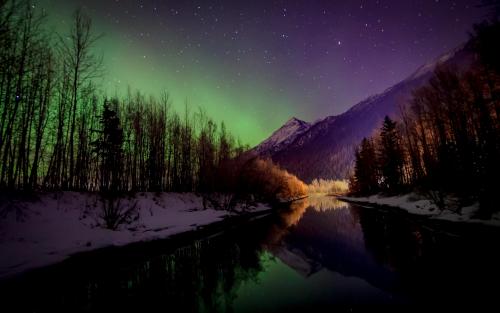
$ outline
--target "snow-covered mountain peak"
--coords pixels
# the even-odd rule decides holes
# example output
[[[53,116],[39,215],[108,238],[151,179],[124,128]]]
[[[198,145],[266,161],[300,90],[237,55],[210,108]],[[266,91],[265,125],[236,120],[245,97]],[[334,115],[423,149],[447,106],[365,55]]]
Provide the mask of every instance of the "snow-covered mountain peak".
[[[281,127],[277,130],[268,138],[259,145],[254,148],[259,153],[276,152],[282,147],[292,142],[298,136],[306,131],[310,128],[311,124],[308,123],[295,117],[292,117]]]
[[[295,117],[291,117],[284,125],[288,125],[303,124],[308,124],[308,123]]]

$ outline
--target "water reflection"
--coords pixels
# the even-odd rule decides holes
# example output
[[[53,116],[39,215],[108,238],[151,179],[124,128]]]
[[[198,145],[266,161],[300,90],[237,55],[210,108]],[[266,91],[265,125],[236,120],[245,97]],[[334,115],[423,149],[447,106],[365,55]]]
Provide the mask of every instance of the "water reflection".
[[[313,194],[304,199],[304,204],[314,210],[322,212],[323,211],[341,209],[345,209],[349,207],[349,204],[345,202],[339,200],[335,197],[327,196],[319,194]]]
[[[134,310],[141,311],[163,307],[166,311],[181,312],[230,312],[239,284],[243,281],[253,280],[262,269],[260,255],[262,250],[258,245],[259,241],[240,233],[230,236],[218,236],[196,241],[191,244],[165,251],[161,246],[153,248],[160,251],[127,251],[122,249],[101,255],[71,259],[58,266],[35,272],[3,285],[0,291],[14,304],[21,307],[18,311],[52,311],[64,308],[70,311],[130,311]],[[21,301],[26,298],[31,298],[29,302]]]
[[[344,304],[436,301],[449,301],[460,294],[462,300],[494,300],[492,288],[488,291],[481,279],[496,283],[500,277],[496,266],[500,259],[478,232],[473,236],[462,236],[435,230],[427,225],[409,220],[402,216],[351,206],[332,197],[310,197],[273,216],[255,221],[225,233],[202,239],[174,243],[158,243],[108,251],[73,258],[57,266],[34,272],[0,284],[0,292],[9,304],[15,304],[18,311],[52,311],[57,310],[76,311],[131,310],[146,311],[158,307],[175,312],[259,312],[302,311],[312,308]],[[475,285],[474,290],[469,290],[468,285]]]
[[[280,216],[286,227],[292,226],[298,223],[298,222],[306,211],[306,209],[309,209],[321,212],[339,209],[345,209],[349,207],[348,203],[341,201],[336,198],[322,195],[312,195],[307,198],[294,202],[290,205],[290,209],[280,213]]]
[[[377,294],[377,299],[365,293],[365,299],[358,294],[356,301],[361,302],[388,302],[389,298],[381,293],[381,289],[390,290],[394,284],[394,276],[389,269],[377,262],[366,248],[364,235],[360,221],[358,210],[353,208],[348,204],[340,201],[333,197],[318,196],[305,199],[292,205],[292,211],[281,214],[282,224],[275,224],[265,245],[266,249],[282,262],[299,274],[306,278],[314,276],[328,276],[334,273],[338,275],[336,281],[344,281],[347,285],[350,277],[361,278],[358,282],[358,290],[364,289],[363,285],[371,285],[373,294]],[[332,294],[323,292],[328,299],[322,300],[344,303],[343,299],[337,299],[334,294],[340,291],[336,289]],[[391,299],[398,302],[403,299]]]

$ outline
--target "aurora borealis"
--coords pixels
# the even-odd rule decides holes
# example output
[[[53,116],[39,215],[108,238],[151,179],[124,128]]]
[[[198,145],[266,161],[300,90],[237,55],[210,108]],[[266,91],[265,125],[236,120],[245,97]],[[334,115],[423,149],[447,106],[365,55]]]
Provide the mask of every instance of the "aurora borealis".
[[[309,121],[343,112],[360,100],[381,91],[403,79],[421,65],[452,49],[466,40],[472,25],[484,18],[485,12],[476,1],[454,1],[436,0],[414,1],[206,1],[169,1],[151,0],[137,1],[115,0],[40,0],[33,3],[47,12],[50,27],[63,36],[69,27],[72,11],[80,6],[93,18],[95,32],[104,34],[96,46],[97,51],[103,54],[105,71],[102,83],[103,92],[109,95],[124,93],[128,86],[147,94],[156,95],[165,90],[170,93],[175,108],[181,110],[186,102],[193,111],[200,107],[217,120],[224,120],[230,130],[245,143],[255,145],[293,116]]]

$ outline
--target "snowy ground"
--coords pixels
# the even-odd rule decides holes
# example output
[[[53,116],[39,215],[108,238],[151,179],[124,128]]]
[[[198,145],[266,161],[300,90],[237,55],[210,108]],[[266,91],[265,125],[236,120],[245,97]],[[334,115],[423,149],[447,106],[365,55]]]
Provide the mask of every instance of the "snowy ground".
[[[115,231],[103,228],[102,211],[102,203],[95,194],[72,192],[41,194],[35,202],[26,201],[6,203],[0,203],[0,278],[34,268],[58,262],[77,252],[87,251],[108,246],[120,246],[135,242],[164,238],[221,220],[228,216],[229,212],[210,209],[203,210],[202,198],[188,192],[184,194],[170,193],[139,193],[133,197],[120,200],[120,206],[125,207],[136,205],[138,218],[130,224],[122,225]],[[263,204],[249,208],[249,212],[260,212],[271,209]]]
[[[345,200],[351,202],[389,206],[390,207],[402,209],[412,214],[428,216],[429,218],[443,220],[458,222],[478,223],[493,226],[500,226],[500,213],[496,213],[490,220],[482,220],[473,218],[479,207],[477,203],[473,205],[461,208],[460,213],[449,210],[439,210],[435,204],[430,200],[413,193],[390,197],[377,195],[373,195],[368,197],[337,197],[341,200]]]

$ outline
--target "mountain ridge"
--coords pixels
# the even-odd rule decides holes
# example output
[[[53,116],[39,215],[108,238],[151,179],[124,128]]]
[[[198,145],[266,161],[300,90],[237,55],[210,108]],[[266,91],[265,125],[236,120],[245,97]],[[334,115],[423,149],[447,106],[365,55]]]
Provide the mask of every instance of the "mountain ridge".
[[[261,143],[252,149],[252,151],[260,155],[271,155],[277,152],[282,148],[291,143],[295,138],[309,129],[312,125],[312,124],[292,116],[289,120],[278,129],[272,133],[270,137],[269,137]]]
[[[281,129],[286,126],[286,123],[276,131],[267,139],[252,150],[261,156],[270,157],[278,164],[304,181],[309,182],[315,178],[334,179],[342,179],[348,176],[353,164],[355,149],[363,137],[367,137],[373,134],[379,127],[382,120],[386,115],[396,117],[400,106],[407,102],[411,97],[413,91],[427,83],[435,68],[440,65],[455,67],[462,69],[469,67],[475,60],[475,56],[464,44],[419,67],[405,79],[387,88],[380,93],[370,96],[354,105],[344,112],[338,115],[327,116],[313,123],[301,122],[307,123],[308,127],[294,133],[289,133],[287,139],[271,148],[263,144],[267,142]]]

